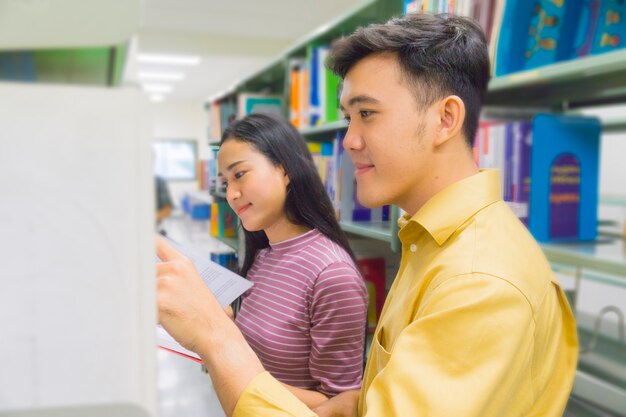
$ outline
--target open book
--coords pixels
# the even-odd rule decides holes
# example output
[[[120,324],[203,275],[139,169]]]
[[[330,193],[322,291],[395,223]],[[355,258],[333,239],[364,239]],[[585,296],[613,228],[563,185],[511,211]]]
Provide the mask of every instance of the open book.
[[[166,238],[173,247],[192,261],[200,276],[216,298],[219,304],[224,308],[231,303],[252,286],[251,282],[222,266],[210,260],[209,254],[203,254],[188,248],[170,239]],[[183,347],[171,336],[167,332],[162,326],[157,325],[157,343],[160,347],[180,354],[200,362],[199,356],[195,353],[188,350]],[[157,263],[161,261],[157,256],[156,258]]]

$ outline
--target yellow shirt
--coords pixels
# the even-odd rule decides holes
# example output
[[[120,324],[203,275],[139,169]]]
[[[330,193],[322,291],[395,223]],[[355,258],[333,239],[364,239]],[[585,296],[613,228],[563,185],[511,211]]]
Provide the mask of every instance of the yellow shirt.
[[[575,322],[567,301],[539,247],[522,224],[500,198],[500,183],[497,171],[486,170],[447,187],[429,200],[412,218],[401,218],[402,260],[398,274],[387,298],[375,335],[365,373],[358,414],[365,417],[412,416],[446,417],[562,416],[574,378],[578,352]],[[234,416],[314,416],[265,372],[252,380],[235,408]]]

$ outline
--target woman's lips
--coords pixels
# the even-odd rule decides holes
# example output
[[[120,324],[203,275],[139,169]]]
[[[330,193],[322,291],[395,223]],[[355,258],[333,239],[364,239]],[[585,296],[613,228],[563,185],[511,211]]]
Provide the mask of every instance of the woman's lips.
[[[252,204],[247,204],[237,208],[237,212],[236,210],[238,216],[242,216],[240,215],[247,210],[251,205]]]

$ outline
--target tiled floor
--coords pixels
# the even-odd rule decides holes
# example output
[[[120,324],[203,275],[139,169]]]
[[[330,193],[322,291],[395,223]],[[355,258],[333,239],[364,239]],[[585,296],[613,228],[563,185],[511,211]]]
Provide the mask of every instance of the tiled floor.
[[[158,386],[160,417],[225,417],[224,413],[220,405],[210,379],[206,373],[202,372],[200,364],[182,356],[160,349],[157,354],[158,372]]]

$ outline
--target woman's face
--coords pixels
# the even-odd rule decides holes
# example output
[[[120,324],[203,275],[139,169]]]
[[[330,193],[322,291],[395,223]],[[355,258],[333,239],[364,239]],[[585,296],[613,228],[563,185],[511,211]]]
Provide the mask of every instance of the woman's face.
[[[281,166],[276,166],[263,154],[250,144],[233,138],[225,141],[220,148],[218,155],[218,177],[226,186],[227,201],[240,219],[245,229],[249,231],[257,231],[264,230],[269,238],[273,231],[290,224],[286,217],[284,209],[289,179]]]

